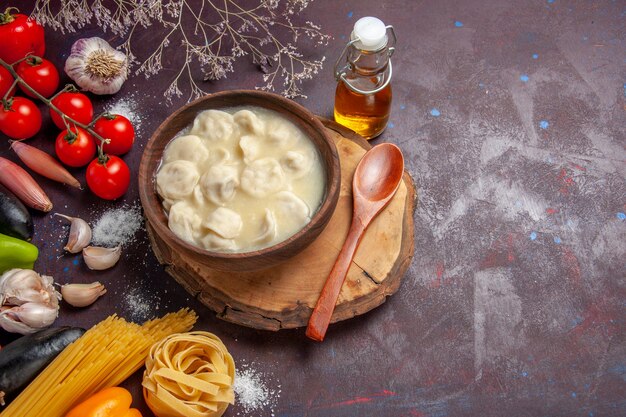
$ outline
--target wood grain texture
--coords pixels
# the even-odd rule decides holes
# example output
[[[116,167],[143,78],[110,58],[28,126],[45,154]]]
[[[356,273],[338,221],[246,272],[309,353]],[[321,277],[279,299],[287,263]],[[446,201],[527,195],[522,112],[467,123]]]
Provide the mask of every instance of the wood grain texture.
[[[337,146],[341,162],[342,172],[341,190],[337,207],[327,227],[309,247],[288,261],[266,270],[243,272],[226,272],[210,269],[191,258],[170,249],[148,221],[147,224],[152,246],[160,262],[166,266],[166,271],[172,276],[191,294],[225,320],[253,328],[272,330],[305,326],[322,288],[348,233],[352,212],[352,175],[358,162],[370,145],[355,134],[329,121],[323,121]],[[388,296],[396,292],[413,256],[413,214],[416,196],[412,178],[405,172],[402,182],[396,194],[387,207],[372,221],[356,253],[342,289],[331,322],[343,320],[365,313],[383,303]]]

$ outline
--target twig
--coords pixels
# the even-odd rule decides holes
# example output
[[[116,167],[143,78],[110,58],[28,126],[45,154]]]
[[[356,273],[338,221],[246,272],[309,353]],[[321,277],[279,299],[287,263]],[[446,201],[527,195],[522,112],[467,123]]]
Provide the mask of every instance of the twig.
[[[14,84],[18,83],[43,102],[51,109],[57,113],[62,119],[68,133],[73,134],[69,125],[68,122],[72,123],[76,127],[80,127],[99,140],[98,151],[99,158],[104,155],[103,148],[104,144],[110,143],[110,139],[103,137],[93,130],[91,126],[92,124],[87,125],[77,121],[64,113],[56,106],[52,102],[53,99],[63,92],[72,91],[77,91],[76,87],[70,84],[67,85],[53,96],[49,99],[43,96],[24,81],[14,69],[13,66],[0,59],[0,65],[10,72],[14,79]],[[7,106],[6,95],[2,100],[3,105]],[[40,58],[33,55],[29,55],[29,57]],[[96,117],[92,123],[98,120]]]

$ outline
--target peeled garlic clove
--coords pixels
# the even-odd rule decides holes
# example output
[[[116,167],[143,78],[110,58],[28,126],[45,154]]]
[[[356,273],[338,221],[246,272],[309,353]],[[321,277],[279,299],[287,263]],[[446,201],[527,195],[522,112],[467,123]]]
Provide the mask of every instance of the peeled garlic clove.
[[[121,247],[109,248],[88,246],[82,250],[84,261],[89,268],[93,270],[104,270],[112,267],[117,263],[121,255]]]
[[[95,282],[90,284],[66,284],[61,287],[61,292],[64,300],[69,304],[75,307],[85,307],[90,305],[95,302],[98,298],[106,293],[104,285],[99,282]]]
[[[90,243],[92,236],[92,232],[87,222],[79,218],[72,217],[57,213],[54,213],[55,215],[63,218],[71,222],[70,231],[68,241],[64,249],[71,253],[79,253]]]
[[[10,308],[0,312],[0,315],[6,319],[10,326],[14,326],[14,328],[19,329],[26,330],[25,326],[19,326],[16,322],[22,323],[24,325],[34,329],[38,329],[49,326],[54,322],[58,315],[58,307],[53,307],[45,304],[29,302],[22,305]]]
[[[21,305],[28,302],[45,303],[55,307],[58,306],[58,300],[61,295],[54,289],[52,277],[39,274],[33,270],[16,268],[5,272],[0,277],[0,305],[6,304],[13,305]]]

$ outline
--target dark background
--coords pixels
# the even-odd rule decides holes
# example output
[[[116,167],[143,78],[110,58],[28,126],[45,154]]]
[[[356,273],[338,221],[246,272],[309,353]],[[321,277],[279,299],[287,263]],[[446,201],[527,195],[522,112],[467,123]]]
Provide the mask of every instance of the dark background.
[[[332,326],[322,344],[307,341],[303,329],[274,333],[258,331],[223,322],[179,287],[157,263],[143,230],[124,251],[120,264],[107,272],[91,272],[78,257],[62,254],[68,226],[55,216],[36,214],[35,242],[41,253],[35,269],[61,283],[102,281],[109,293],[88,309],[76,310],[63,306],[57,323],[89,327],[112,313],[138,321],[188,305],[201,316],[196,328],[213,332],[225,342],[240,369],[253,369],[272,393],[266,406],[250,412],[234,404],[225,416],[448,416],[469,415],[512,416],[621,416],[626,414],[625,276],[626,232],[625,128],[626,94],[625,1],[488,1],[314,0],[294,21],[312,20],[333,37],[328,46],[315,49],[301,42],[302,53],[314,59],[326,56],[324,71],[302,85],[308,98],[296,100],[321,116],[332,117],[335,82],[331,70],[356,19],[371,14],[394,26],[399,40],[394,58],[393,109],[388,130],[374,142],[391,141],[401,146],[419,194],[415,216],[415,257],[398,292],[374,311]],[[162,95],[180,66],[183,51],[171,46],[161,73],[149,79],[132,74],[118,95],[93,99],[97,111],[125,100],[140,121],[136,146],[124,159],[136,174],[143,147],[162,120],[185,102],[189,87],[180,83],[185,96],[168,105]],[[108,209],[140,203],[135,180],[122,200],[110,203],[37,177],[55,204],[55,211],[78,216],[93,224]],[[80,37],[101,36],[117,47],[122,41],[92,24],[70,34],[46,29],[48,57],[61,69],[73,42]],[[261,72],[243,58],[225,81],[199,83],[208,92],[261,86]],[[51,152],[57,131],[46,116],[43,131],[29,142]],[[123,385],[133,391],[136,405],[148,416],[137,373]],[[148,30],[137,36],[138,54],[153,49],[157,31]],[[30,12],[35,1],[1,2]],[[6,146],[1,146],[0,155],[16,160]],[[84,171],[73,171],[83,183]]]

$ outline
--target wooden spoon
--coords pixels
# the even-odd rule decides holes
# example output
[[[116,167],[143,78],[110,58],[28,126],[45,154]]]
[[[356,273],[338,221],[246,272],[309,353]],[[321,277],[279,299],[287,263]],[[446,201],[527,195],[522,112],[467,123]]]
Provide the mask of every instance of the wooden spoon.
[[[351,225],[345,242],[329,275],[309,321],[305,336],[317,341],[323,341],[342,286],[357,248],[366,229],[371,221],[389,202],[395,193],[402,179],[404,168],[404,162],[402,152],[397,146],[390,143],[383,143],[374,147],[365,154],[357,166],[353,179],[353,216]]]

